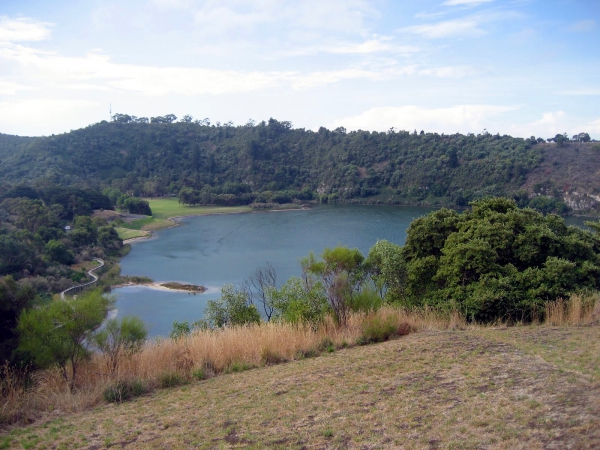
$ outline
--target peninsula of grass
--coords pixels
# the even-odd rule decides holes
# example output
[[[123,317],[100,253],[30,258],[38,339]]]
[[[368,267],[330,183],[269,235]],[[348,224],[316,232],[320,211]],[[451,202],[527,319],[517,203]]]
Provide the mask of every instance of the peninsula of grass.
[[[129,230],[148,231],[156,230],[169,227],[175,225],[171,218],[204,215],[238,213],[253,211],[249,206],[186,206],[180,203],[177,198],[146,198],[153,213],[152,217],[149,217],[122,224],[121,227]]]

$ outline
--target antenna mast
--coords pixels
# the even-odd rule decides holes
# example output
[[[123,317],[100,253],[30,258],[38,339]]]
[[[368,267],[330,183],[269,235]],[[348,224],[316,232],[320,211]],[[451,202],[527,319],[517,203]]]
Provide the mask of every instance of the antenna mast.
[[[113,104],[109,103],[109,116],[112,121],[112,105]]]

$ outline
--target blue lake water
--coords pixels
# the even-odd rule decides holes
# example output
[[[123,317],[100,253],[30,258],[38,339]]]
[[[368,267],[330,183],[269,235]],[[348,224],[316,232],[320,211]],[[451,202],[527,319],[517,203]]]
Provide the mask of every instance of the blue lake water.
[[[339,245],[358,248],[365,256],[379,238],[401,245],[405,242],[407,228],[411,221],[430,212],[432,208],[346,205],[327,205],[305,210],[202,216],[184,219],[178,227],[159,231],[154,239],[133,243],[132,250],[121,262],[122,274],[148,276],[157,282],[176,281],[204,285],[209,290],[202,294],[163,291],[140,286],[123,287],[114,290],[117,300],[117,316],[136,315],[148,325],[151,337],[168,335],[175,320],[192,322],[202,317],[207,301],[219,297],[223,284],[238,284],[268,261],[276,270],[279,284],[284,283],[289,277],[301,275],[299,260],[312,250],[318,255],[324,248]],[[568,224],[582,225],[585,218],[568,217]]]

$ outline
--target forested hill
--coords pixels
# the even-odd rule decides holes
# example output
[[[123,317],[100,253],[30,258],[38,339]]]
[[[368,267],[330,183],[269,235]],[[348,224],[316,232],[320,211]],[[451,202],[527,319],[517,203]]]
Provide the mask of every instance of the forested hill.
[[[304,192],[323,201],[340,200],[463,206],[472,200],[489,195],[515,196],[525,203],[527,195],[519,190],[528,186],[530,199],[540,186],[527,185],[528,176],[544,162],[544,149],[557,145],[539,143],[535,140],[488,134],[446,135],[400,131],[378,132],[321,129],[317,132],[292,128],[290,123],[271,120],[254,125],[234,126],[230,124],[208,126],[206,122],[148,123],[103,122],[56,136],[33,138],[0,135],[0,179],[4,186],[26,183],[39,187],[58,184],[81,187],[111,187],[139,196],[177,195],[184,186],[200,190],[210,185],[214,194],[230,194],[249,193]],[[546,189],[545,195],[561,197],[560,189]],[[598,144],[567,144],[590,147]]]

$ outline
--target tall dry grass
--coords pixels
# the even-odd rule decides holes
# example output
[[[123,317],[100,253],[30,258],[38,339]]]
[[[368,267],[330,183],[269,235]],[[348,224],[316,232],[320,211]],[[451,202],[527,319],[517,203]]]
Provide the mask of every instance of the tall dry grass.
[[[29,377],[8,366],[0,367],[0,379],[2,391],[0,407],[0,427],[13,423],[25,423],[48,415],[85,410],[103,401],[103,392],[119,380],[139,380],[149,389],[159,386],[162,375],[177,373],[183,378],[191,379],[194,371],[200,370],[210,377],[227,371],[235,366],[247,368],[294,360],[316,355],[332,346],[339,348],[354,345],[360,340],[366,323],[391,323],[413,332],[473,328],[481,325],[468,324],[459,313],[443,313],[429,308],[409,310],[386,306],[373,313],[355,313],[350,316],[346,327],[339,328],[330,317],[318,327],[272,322],[265,324],[216,330],[198,330],[191,335],[177,340],[163,339],[148,342],[139,353],[120,361],[118,373],[114,375],[107,374],[105,359],[98,353],[80,367],[75,391],[71,392],[57,369],[51,369],[35,372]],[[588,296],[573,296],[568,300],[559,299],[546,305],[545,323],[553,325],[571,325],[600,319],[600,293]]]
[[[600,320],[600,292],[595,292],[586,295],[580,294],[575,294],[567,299],[560,298],[555,301],[546,303],[544,324],[555,326],[563,326],[584,324],[588,324]]]
[[[350,315],[347,327],[339,328],[330,317],[317,327],[274,322],[259,325],[212,330],[198,330],[191,335],[177,340],[163,339],[148,342],[139,353],[120,361],[118,373],[112,376],[107,373],[104,358],[99,354],[95,354],[79,368],[75,391],[71,392],[58,371],[51,369],[35,372],[29,379],[7,366],[2,374],[3,383],[0,410],[0,425],[9,423],[30,421],[50,413],[76,412],[90,407],[102,401],[104,391],[118,380],[140,380],[150,389],[160,385],[160,379],[164,374],[177,373],[189,379],[194,371],[200,369],[210,376],[226,372],[235,365],[243,367],[252,367],[294,360],[316,355],[332,345],[338,348],[354,345],[362,333],[364,322],[376,316],[387,322],[392,321],[398,324],[406,324],[411,331],[452,329],[465,327],[465,321],[457,314],[445,314],[430,310],[409,310],[385,307],[370,315],[358,313]]]

